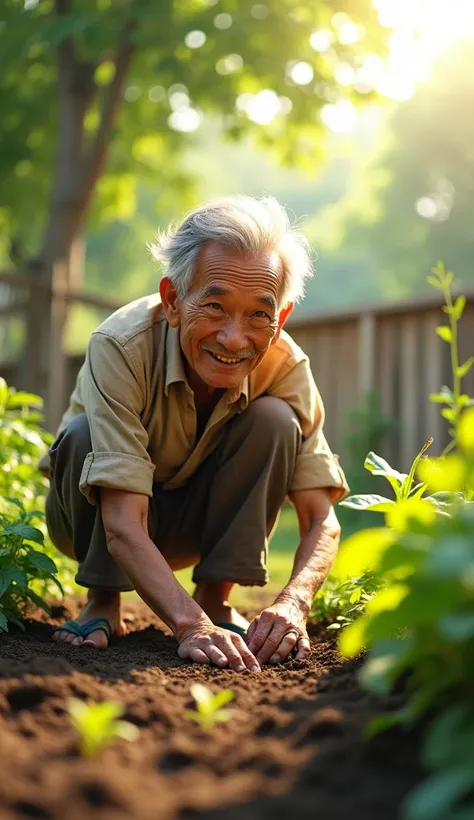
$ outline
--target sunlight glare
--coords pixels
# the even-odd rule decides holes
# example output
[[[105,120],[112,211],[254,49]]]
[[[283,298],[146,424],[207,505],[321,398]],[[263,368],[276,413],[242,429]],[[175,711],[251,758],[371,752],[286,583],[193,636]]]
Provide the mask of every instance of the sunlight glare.
[[[444,50],[462,37],[474,35],[474,2],[470,0],[372,0],[382,25],[395,29],[389,38],[389,54],[384,64],[376,74],[372,72],[371,84],[379,93],[397,100],[405,100],[412,96],[415,86],[427,77],[432,64]],[[358,76],[358,81],[365,85],[368,80],[367,76]]]
[[[329,129],[338,134],[343,134],[351,132],[356,125],[357,114],[355,106],[349,100],[340,100],[334,104],[329,104],[322,107],[320,115],[323,122]]]
[[[265,89],[256,94],[251,96],[246,102],[245,111],[248,117],[254,122],[261,125],[266,125],[270,124],[278,113],[280,113],[280,101],[276,93],[270,89]]]

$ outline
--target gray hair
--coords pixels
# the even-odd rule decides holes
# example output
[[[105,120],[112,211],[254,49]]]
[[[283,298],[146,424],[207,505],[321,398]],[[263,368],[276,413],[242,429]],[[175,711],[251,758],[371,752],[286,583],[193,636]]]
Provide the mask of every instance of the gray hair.
[[[283,283],[281,297],[281,306],[300,300],[304,294],[305,280],[313,275],[309,243],[302,233],[291,226],[287,213],[274,197],[266,196],[259,199],[240,195],[215,199],[192,210],[176,230],[170,229],[166,232],[158,235],[156,244],[148,245],[153,257],[163,265],[164,274],[173,281],[179,298],[184,298],[191,286],[199,253],[206,242],[215,241],[246,255],[253,255],[265,250],[273,250],[279,254],[283,268]]]

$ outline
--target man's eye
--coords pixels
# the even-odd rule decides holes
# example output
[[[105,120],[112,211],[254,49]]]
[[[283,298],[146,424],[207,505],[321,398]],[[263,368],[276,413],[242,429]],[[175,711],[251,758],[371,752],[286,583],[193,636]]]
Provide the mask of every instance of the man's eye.
[[[209,303],[205,306],[209,307],[214,310],[219,311],[221,310],[221,305],[218,303]]]
[[[255,317],[259,318],[263,318],[269,320],[267,321],[271,321],[271,317],[263,310],[257,310],[254,314]]]

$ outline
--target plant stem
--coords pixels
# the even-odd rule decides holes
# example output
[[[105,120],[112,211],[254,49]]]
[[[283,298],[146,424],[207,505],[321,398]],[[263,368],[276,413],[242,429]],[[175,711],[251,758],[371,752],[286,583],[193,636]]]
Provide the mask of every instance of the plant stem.
[[[453,441],[448,444],[443,451],[442,457],[446,455],[457,445],[458,431],[460,414],[461,410],[460,406],[461,384],[461,379],[458,373],[459,362],[458,341],[458,323],[453,310],[453,304],[449,286],[445,286],[443,289],[444,298],[449,309],[449,320],[451,331],[450,354],[453,379],[453,399],[452,408],[455,414],[453,422]]]

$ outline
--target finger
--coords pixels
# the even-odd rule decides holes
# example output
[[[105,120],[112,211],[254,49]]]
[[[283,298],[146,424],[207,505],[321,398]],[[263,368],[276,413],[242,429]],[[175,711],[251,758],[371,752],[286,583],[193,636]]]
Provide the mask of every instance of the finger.
[[[276,616],[262,614],[258,626],[251,640],[248,644],[248,647],[253,654],[257,657],[258,652],[265,643],[273,627],[274,621]]]
[[[265,642],[257,654],[257,660],[262,664],[267,663],[272,656],[277,650],[285,635],[288,631],[289,627],[287,623],[282,623],[276,622],[273,627]]]
[[[228,665],[228,661],[226,656],[219,648],[212,644],[206,651],[208,656],[213,663],[219,667],[223,667]]]
[[[244,640],[237,635],[232,639],[235,646],[239,652],[247,668],[251,671],[256,672],[260,672],[261,668],[257,660],[245,643]]]
[[[239,672],[244,671],[246,667],[242,657],[240,653],[232,641],[231,638],[226,635],[221,635],[215,640],[219,645],[219,647],[227,659],[231,668]]]
[[[252,622],[249,627],[246,634],[245,638],[247,645],[249,644],[258,626],[259,620],[257,616]]]
[[[279,663],[286,659],[289,654],[297,643],[299,639],[299,635],[295,632],[290,632],[285,635],[274,653],[269,660],[270,663]]]
[[[210,659],[205,652],[200,649],[196,647],[194,647],[189,650],[187,657],[195,663],[201,664],[205,664],[210,665]]]
[[[297,645],[297,649],[296,660],[301,660],[307,657],[311,653],[311,648],[309,640],[307,636],[303,636],[298,640]]]

